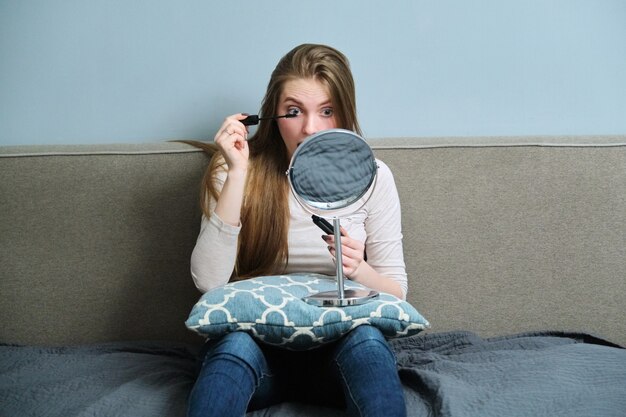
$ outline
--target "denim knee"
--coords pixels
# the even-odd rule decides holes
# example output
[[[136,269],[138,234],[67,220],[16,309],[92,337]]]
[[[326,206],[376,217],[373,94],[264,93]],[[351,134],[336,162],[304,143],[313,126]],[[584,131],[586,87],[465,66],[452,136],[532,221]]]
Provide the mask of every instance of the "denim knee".
[[[216,358],[221,357],[245,363],[255,375],[257,384],[263,375],[268,372],[265,358],[260,348],[249,334],[242,332],[233,332],[228,334],[215,343],[215,344],[207,353],[205,361],[209,358]]]
[[[188,406],[188,417],[206,416],[244,416],[255,392],[263,380],[268,368],[263,354],[260,348],[248,334],[240,332],[233,332],[214,342],[208,342],[203,364],[195,384],[190,394]]]
[[[357,327],[348,333],[341,342],[336,356],[339,357],[345,352],[349,352],[359,345],[365,343],[373,348],[380,349],[380,353],[384,353],[395,363],[396,361],[395,356],[391,351],[387,343],[385,338],[378,328],[370,325],[362,325]]]
[[[351,416],[406,416],[406,410],[403,392],[397,369],[395,356],[389,347],[381,332],[375,326],[363,325],[354,329],[340,341],[335,354],[335,363],[343,386],[347,409],[347,414]]]

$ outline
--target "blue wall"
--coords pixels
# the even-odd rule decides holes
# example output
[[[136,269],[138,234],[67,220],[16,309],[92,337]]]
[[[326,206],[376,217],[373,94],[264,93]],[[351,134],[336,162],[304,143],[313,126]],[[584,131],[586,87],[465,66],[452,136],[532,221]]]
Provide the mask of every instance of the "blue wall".
[[[226,114],[257,111],[270,73],[279,58],[292,47],[303,42],[328,43],[343,51],[350,58],[356,80],[359,115],[366,137],[577,134],[626,134],[626,0],[489,0],[481,1],[369,0],[265,1],[151,0],[0,0],[0,144],[135,142],[181,138],[210,139]]]

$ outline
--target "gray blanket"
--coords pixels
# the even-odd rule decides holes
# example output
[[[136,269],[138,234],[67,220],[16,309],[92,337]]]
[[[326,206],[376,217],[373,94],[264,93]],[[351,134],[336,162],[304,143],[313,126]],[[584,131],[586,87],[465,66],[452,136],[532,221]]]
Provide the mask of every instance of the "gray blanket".
[[[451,332],[393,340],[391,344],[396,352],[410,416],[478,416],[482,417],[503,416],[553,417],[557,416],[626,417],[626,350],[604,340],[585,334],[554,332],[537,332],[487,339],[483,339],[470,332]]]
[[[626,416],[626,349],[588,335],[553,333],[535,333],[483,340],[470,332],[424,334],[390,342],[397,355],[409,416]],[[171,417],[184,416],[187,396],[193,384],[197,370],[196,347],[170,343],[146,342],[142,343],[114,343],[92,346],[53,348],[0,345],[0,417],[54,416],[96,416]],[[277,405],[265,410],[249,413],[249,417],[266,416],[342,416],[342,411],[292,403]]]
[[[0,346],[0,417],[16,417],[129,416],[184,416],[187,394],[192,387],[196,371],[194,350],[189,347],[168,343],[116,343],[88,346],[54,348],[34,347]]]

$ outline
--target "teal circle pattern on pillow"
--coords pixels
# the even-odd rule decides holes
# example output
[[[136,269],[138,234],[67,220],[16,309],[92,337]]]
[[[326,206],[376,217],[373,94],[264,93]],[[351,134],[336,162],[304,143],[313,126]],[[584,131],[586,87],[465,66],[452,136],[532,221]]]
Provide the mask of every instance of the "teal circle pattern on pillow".
[[[360,325],[374,325],[388,338],[408,336],[415,334],[430,326],[427,320],[409,303],[387,293],[380,293],[378,298],[365,304],[345,307],[321,307],[308,304],[301,298],[323,291],[331,291],[337,288],[335,277],[320,274],[303,273],[286,275],[264,276],[230,283],[203,294],[192,310],[185,324],[190,329],[212,340],[234,331],[243,331],[250,334],[259,341],[292,350],[308,350],[337,340],[352,329]],[[363,289],[362,285],[346,280],[345,289]]]

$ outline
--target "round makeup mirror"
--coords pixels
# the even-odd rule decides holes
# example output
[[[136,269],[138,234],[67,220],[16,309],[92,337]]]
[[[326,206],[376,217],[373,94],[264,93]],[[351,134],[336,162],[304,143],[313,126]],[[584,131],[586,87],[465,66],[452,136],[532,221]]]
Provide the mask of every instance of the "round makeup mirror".
[[[352,214],[364,205],[370,197],[375,186],[378,168],[372,150],[363,138],[353,132],[342,129],[332,129],[319,132],[306,138],[294,152],[287,173],[291,190],[299,204],[311,214],[328,219],[332,219],[336,245],[336,259],[341,260],[342,256],[341,249],[340,218]],[[323,306],[343,306],[361,304],[378,297],[378,292],[371,290],[344,290],[344,278],[342,264],[339,260],[336,271],[337,291],[322,292],[303,298],[308,303]]]

